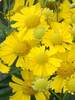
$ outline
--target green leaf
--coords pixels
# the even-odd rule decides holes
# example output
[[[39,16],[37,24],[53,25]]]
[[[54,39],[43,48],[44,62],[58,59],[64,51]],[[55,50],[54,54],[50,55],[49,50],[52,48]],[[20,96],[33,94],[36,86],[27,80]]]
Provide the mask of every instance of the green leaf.
[[[8,7],[7,0],[3,0],[3,12],[5,13],[7,11]]]
[[[68,93],[65,93],[63,99],[64,100],[75,100],[75,95],[72,95]]]
[[[6,96],[0,97],[0,100],[9,100],[9,96],[8,95]]]
[[[4,25],[5,24],[0,23],[0,29],[3,29],[8,27]]]
[[[9,76],[16,75],[14,76],[20,77],[21,75],[20,71],[21,73],[21,69],[20,68],[12,67],[9,73]]]
[[[0,96],[3,96],[9,94],[11,89],[7,87],[7,88],[0,89]]]
[[[5,38],[5,36],[2,30],[0,30],[0,44]]]

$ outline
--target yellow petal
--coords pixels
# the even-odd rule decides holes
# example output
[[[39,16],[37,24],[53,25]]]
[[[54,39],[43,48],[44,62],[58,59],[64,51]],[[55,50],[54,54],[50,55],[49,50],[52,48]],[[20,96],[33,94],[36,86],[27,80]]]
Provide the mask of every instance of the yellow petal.
[[[36,99],[37,100],[47,100],[44,94],[42,93],[38,93],[35,95]]]
[[[22,85],[25,83],[20,79],[14,76],[13,75],[12,80],[16,83]]]
[[[0,71],[3,73],[8,73],[10,69],[9,67],[1,63],[0,64]]]

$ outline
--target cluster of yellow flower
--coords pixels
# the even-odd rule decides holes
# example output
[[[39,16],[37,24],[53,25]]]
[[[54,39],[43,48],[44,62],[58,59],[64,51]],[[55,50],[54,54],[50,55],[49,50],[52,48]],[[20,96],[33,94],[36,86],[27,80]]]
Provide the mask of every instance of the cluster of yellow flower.
[[[11,99],[9,100],[21,100],[19,99],[26,100],[30,100],[30,95],[35,95],[36,100],[48,100],[50,93],[49,94],[49,89],[54,89],[56,93],[61,93],[62,88],[64,92],[75,93],[75,41],[75,7],[74,9],[75,4],[75,0],[72,0],[71,4],[69,0],[64,0],[59,4],[59,8],[57,9],[50,9],[46,7],[41,7],[40,3],[39,2],[34,5],[33,4],[33,0],[29,0],[30,4],[29,6],[25,6],[16,11],[10,19],[16,22],[11,26],[16,29],[8,36],[6,38],[0,45],[0,57],[3,62],[8,65],[8,66],[2,65],[4,64],[0,62],[0,71],[7,73],[9,72],[10,68],[9,68],[14,62],[16,59],[16,67],[20,67],[21,71],[22,79],[12,76],[12,81],[14,82],[10,82],[10,86],[12,87],[13,91],[15,94],[9,98]],[[19,2],[23,2],[19,4],[23,4],[24,0],[20,0]],[[17,5],[17,6],[15,5],[18,9],[18,4],[16,1]]]

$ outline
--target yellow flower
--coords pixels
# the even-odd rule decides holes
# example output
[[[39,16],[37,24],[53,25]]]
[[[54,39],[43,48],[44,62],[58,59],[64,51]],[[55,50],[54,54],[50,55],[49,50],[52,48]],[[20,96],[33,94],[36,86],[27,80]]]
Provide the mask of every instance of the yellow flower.
[[[60,18],[64,19],[65,22],[70,23],[71,23],[71,19],[70,18],[72,14],[70,10],[70,2],[68,0],[64,0],[63,3],[60,4],[60,11],[58,15]],[[65,8],[66,8],[66,9],[65,10]]]
[[[44,20],[43,16],[40,14],[42,14],[42,10],[39,4],[35,4],[37,5],[34,5],[30,7],[23,7],[23,9],[19,10],[21,11],[17,13],[11,17],[11,21],[12,20],[16,21],[16,23],[12,25],[13,27],[18,28],[18,30],[24,29],[24,28],[28,29],[32,29],[37,27],[38,26],[46,26],[46,22]]]
[[[8,73],[10,69],[9,67],[5,65],[0,61],[0,72],[4,73]]]
[[[73,94],[74,92],[75,94],[75,74],[73,74],[67,81],[65,85],[65,87],[66,91]]]
[[[51,26],[51,23],[58,21],[57,20],[56,12],[55,14],[52,9],[51,11],[49,8],[44,8],[43,13],[44,17],[45,15],[45,19],[47,23],[47,24]]]
[[[75,3],[71,3],[67,0],[64,0],[63,3],[60,4],[60,11],[58,15],[58,16],[64,20],[64,22],[68,23],[69,24],[75,23],[74,19],[75,19],[74,15],[75,17],[75,12],[74,14],[75,10]],[[71,1],[74,2],[73,0]],[[65,10],[65,8],[66,8],[66,9]],[[73,23],[73,21],[74,21],[74,22]]]
[[[56,55],[57,57],[58,58],[62,60],[60,68],[59,67],[56,73],[57,76],[52,79],[54,80],[51,80],[50,84],[53,89],[55,89],[55,91],[59,93],[60,92],[61,94],[62,88],[63,88],[65,92],[65,85],[67,81],[67,78],[68,80],[71,76],[71,75],[75,73],[75,56],[74,56],[70,53],[72,53],[72,49],[71,51],[68,52],[67,50],[67,53],[60,53]],[[73,59],[69,59],[72,58],[73,57]],[[74,48],[74,50],[75,50],[75,49]],[[74,52],[73,53],[74,55]],[[58,80],[59,80],[59,81],[58,82]]]
[[[16,59],[18,57],[16,64],[17,67],[23,67],[21,66],[25,65],[25,59],[26,55],[30,52],[30,50],[33,46],[35,44],[33,40],[32,39],[28,39],[24,38],[23,37],[25,33],[14,32],[10,34],[4,41],[4,43],[3,41],[0,45],[0,56],[3,61],[7,64],[9,65],[13,64],[13,63]]]
[[[55,90],[56,93],[61,93],[63,88],[64,88],[65,83],[65,79],[64,81],[60,76],[58,76],[54,77],[50,82],[50,85],[53,90]]]
[[[72,43],[72,36],[70,32],[70,28],[69,25],[68,25],[63,22],[64,23],[60,23],[54,22],[56,23],[53,23],[52,29],[51,29],[47,32],[46,33],[43,38],[43,40],[42,40],[45,45],[51,47],[51,46],[55,47],[58,51],[59,52],[64,52],[66,47],[67,50],[68,48],[69,50]]]
[[[48,78],[46,81],[45,78],[35,78],[35,77],[31,71],[25,70],[21,72],[23,80],[18,78],[14,76],[12,78],[13,82],[11,82],[8,84],[12,87],[13,93],[16,93],[14,95],[10,97],[10,100],[17,100],[15,99],[20,100],[20,99],[25,100],[30,100],[30,98],[33,94],[35,96],[36,100],[42,100],[40,99],[44,100],[48,100],[47,99],[49,95],[48,88],[49,90],[48,84],[49,86]],[[40,88],[40,92],[39,90]],[[47,92],[47,96],[46,94]]]
[[[61,60],[58,59],[51,56],[53,55],[57,52],[56,51],[55,49],[50,49],[50,51],[44,49],[46,48],[42,47],[34,47],[34,49],[33,47],[28,55],[27,54],[26,61],[26,68],[28,68],[33,71],[34,74],[38,76],[49,76],[53,74],[58,68],[59,67],[60,67]]]

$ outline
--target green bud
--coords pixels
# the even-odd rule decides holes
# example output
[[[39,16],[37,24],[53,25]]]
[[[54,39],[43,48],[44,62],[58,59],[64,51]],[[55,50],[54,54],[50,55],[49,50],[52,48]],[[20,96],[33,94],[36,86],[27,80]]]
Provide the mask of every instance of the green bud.
[[[36,28],[33,33],[35,38],[40,39],[42,38],[46,30],[42,27],[38,27],[40,28]]]

